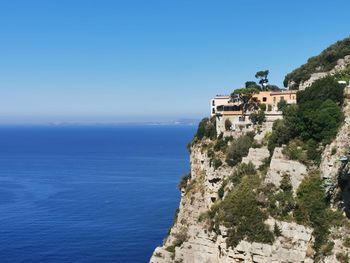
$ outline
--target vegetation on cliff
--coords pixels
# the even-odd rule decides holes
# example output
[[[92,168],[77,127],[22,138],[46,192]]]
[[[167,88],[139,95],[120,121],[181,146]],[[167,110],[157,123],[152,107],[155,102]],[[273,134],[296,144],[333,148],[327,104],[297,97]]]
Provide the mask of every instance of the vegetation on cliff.
[[[337,42],[326,49],[317,56],[311,57],[307,62],[307,63],[301,66],[285,76],[284,85],[286,88],[291,81],[295,82],[295,84],[292,88],[296,88],[300,83],[305,81],[309,79],[313,73],[320,72],[326,72],[332,70],[336,64],[338,60],[343,58],[347,55],[350,55],[350,37],[349,37]]]
[[[327,253],[328,239],[331,227],[334,226],[341,226],[344,222],[344,217],[340,211],[334,211],[330,208],[323,185],[323,182],[318,171],[312,171],[302,182],[297,190],[296,203],[294,214],[295,219],[297,223],[311,226],[314,230],[313,234],[315,238],[314,248],[316,252],[316,257],[323,256]]]
[[[261,180],[252,164],[241,164],[230,179],[236,185],[231,192],[230,190],[223,200],[214,205],[208,213],[202,216],[201,220],[206,219],[209,221],[210,228],[218,234],[220,233],[219,225],[224,225],[227,229],[227,246],[235,247],[241,240],[245,240],[252,242],[272,243],[274,240],[274,234],[264,222],[268,217],[266,210],[264,210],[258,200],[263,190],[261,187]]]
[[[263,165],[257,170],[252,163],[241,163],[243,157],[247,156],[250,148],[255,147],[254,132],[248,133],[237,138],[217,136],[216,131],[216,118],[204,118],[200,123],[191,145],[198,144],[202,147],[202,153],[206,152],[210,164],[215,170],[222,166],[229,166],[234,167],[231,176],[225,178],[218,190],[218,198],[212,198],[214,203],[208,211],[200,216],[199,220],[206,223],[209,231],[226,236],[227,247],[236,247],[241,240],[271,244],[277,238],[283,234],[278,225],[268,225],[266,220],[271,217],[277,220],[293,222],[311,227],[315,238],[314,248],[316,261],[332,253],[334,242],[328,241],[330,236],[330,228],[341,226],[345,221],[341,212],[332,210],[323,187],[323,181],[317,169],[323,148],[334,139],[344,119],[342,108],[344,101],[344,85],[337,83],[340,76],[344,77],[345,72],[334,76],[330,76],[317,80],[309,87],[297,93],[297,105],[289,105],[283,101],[278,104],[278,109],[282,111],[284,118],[274,122],[272,132],[262,144],[267,145],[271,154],[276,146],[286,145],[282,151],[285,155],[306,165],[311,172],[306,176],[297,189],[293,189],[291,176],[287,173],[283,174],[279,187],[263,182],[272,157],[266,159]],[[304,81],[315,71],[328,71],[334,67],[338,59],[350,54],[350,38],[332,46],[317,57],[310,59],[308,64],[287,76],[285,80]],[[268,71],[263,71],[256,77],[260,79],[259,85],[253,81],[246,82],[246,87],[233,92],[232,97],[238,96],[247,102],[245,107],[249,107],[249,100],[255,92],[267,89],[267,77]],[[201,176],[194,181],[189,174],[181,180],[179,188],[185,191],[185,195],[191,191],[205,191],[197,185],[204,183]],[[264,122],[266,108],[253,106],[258,112],[250,116],[253,123],[258,124]],[[186,235],[180,235],[169,248],[170,252],[186,239]],[[231,124],[228,120],[225,125],[227,131]],[[338,52],[341,47],[345,49]],[[336,257],[341,259],[341,254]],[[214,179],[219,181],[223,179]]]
[[[341,108],[344,100],[343,91],[344,87],[340,84],[332,77],[326,77],[313,83],[311,87],[297,93],[297,97],[298,105],[285,106],[283,111],[284,119],[276,121],[273,126],[273,131],[269,139],[268,146],[271,153],[275,147],[283,144],[294,143],[298,140],[302,143],[297,146],[295,150],[302,148],[306,153],[306,157],[318,163],[321,149],[319,146],[325,145],[331,142],[336,135],[339,128],[343,120],[343,114]],[[303,156],[294,151],[295,156]],[[292,151],[290,156],[294,155]],[[305,161],[300,159],[301,162]],[[292,149],[291,145],[289,148]]]
[[[215,140],[217,136],[216,129],[216,118],[214,117],[210,118],[204,118],[200,121],[196,134],[194,135],[193,142],[196,142],[201,140],[204,138]]]

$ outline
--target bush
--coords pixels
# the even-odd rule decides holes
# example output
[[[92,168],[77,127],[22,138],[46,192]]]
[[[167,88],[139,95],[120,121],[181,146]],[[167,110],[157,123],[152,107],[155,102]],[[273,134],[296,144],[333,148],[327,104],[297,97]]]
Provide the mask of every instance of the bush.
[[[257,172],[254,165],[253,166],[252,162],[247,163],[249,164],[243,163],[241,163],[238,165],[230,178],[230,181],[235,185],[239,184],[240,183],[242,178],[246,175],[255,175]]]
[[[277,106],[278,110],[284,112],[288,105],[286,101],[287,100],[282,100],[278,102]]]
[[[267,109],[266,104],[260,104],[259,107],[261,111],[266,111],[266,107]]]
[[[327,256],[332,255],[332,251],[334,247],[334,242],[332,241],[328,241],[326,244],[322,245],[320,251],[322,255]]]
[[[277,237],[282,235],[282,232],[279,226],[275,223],[274,226],[274,235]]]
[[[281,181],[280,187],[281,191],[279,191],[273,194],[270,201],[270,206],[269,210],[272,216],[276,217],[282,220],[286,220],[295,207],[295,201],[293,195],[291,182],[290,177],[290,175],[286,174],[284,174]]]
[[[255,126],[255,124],[260,124],[260,125],[264,122],[266,121],[266,117],[264,111],[262,110],[260,110],[256,113],[254,112],[250,114],[249,118]]]
[[[346,247],[350,248],[350,237],[348,236],[344,238],[343,245]]]
[[[306,163],[307,159],[307,154],[305,150],[303,149],[304,145],[302,141],[295,139],[291,141],[290,141],[286,147],[284,147],[283,152],[288,158],[292,160],[296,160],[302,163]]]
[[[231,129],[232,124],[230,120],[228,119],[226,119],[225,122],[225,129],[226,131],[230,131]]]
[[[314,161],[317,165],[320,163],[321,159],[321,150],[318,144],[315,140],[311,139],[307,141],[307,146],[306,144],[307,150],[307,158],[310,160]]]
[[[273,151],[275,147],[281,146],[283,144],[287,144],[292,137],[292,132],[290,127],[285,124],[285,120],[276,120],[273,125],[273,130],[268,140],[268,148],[271,154],[272,154]]]
[[[336,255],[336,259],[341,263],[349,263],[349,257],[347,252],[346,254],[344,253],[338,252]]]
[[[257,200],[257,191],[253,191],[260,182],[257,176],[246,177],[248,176],[242,178],[241,183],[231,192],[227,196],[220,204],[217,209],[216,216],[217,223],[224,224],[228,229],[227,245],[234,247],[239,243],[239,241],[244,239],[250,242],[272,243],[274,239],[273,234],[269,229],[269,228],[264,222],[267,218],[267,214],[259,206]]]
[[[272,111],[272,105],[268,104],[268,111]]]
[[[317,142],[321,142],[325,144],[330,143],[332,139],[336,136],[338,128],[342,122],[343,118],[343,114],[339,106],[336,105],[336,103],[330,100],[327,100],[320,105],[317,109],[313,110],[310,108],[304,111],[300,112],[301,120],[299,125],[300,131],[300,137],[305,141],[312,139]]]
[[[217,158],[213,159],[213,165],[215,170],[219,168],[222,164],[222,161],[219,159],[215,159]]]
[[[341,225],[343,220],[342,216],[338,213],[331,210],[329,206],[323,186],[323,182],[318,171],[312,171],[302,182],[299,187],[297,191],[296,206],[294,213],[297,222],[309,225],[314,228],[313,234],[315,237],[315,242],[314,247],[316,252],[320,252],[321,246],[326,243],[329,234],[329,230],[332,225]]]
[[[228,142],[228,141],[225,137],[225,139],[221,137],[220,139],[219,137],[214,146],[214,151],[224,151],[222,152],[226,151],[227,146]]]
[[[318,148],[318,144],[328,144],[336,136],[338,129],[342,122],[344,117],[341,108],[343,101],[343,87],[337,83],[333,77],[327,77],[316,81],[309,87],[303,91],[297,92],[298,105],[294,105],[286,106],[283,112],[284,120],[277,120],[274,124],[272,133],[269,139],[268,147],[271,153],[275,147],[287,143],[294,138],[298,138],[307,143],[307,157],[312,160],[318,163],[320,155]]]
[[[215,139],[216,139],[217,135],[216,130],[216,118],[214,117],[210,118],[212,119],[206,118],[202,119],[198,126],[197,132],[196,133],[194,137],[194,141],[201,140],[204,138]]]
[[[224,196],[225,190],[224,191],[225,186],[223,185],[219,188],[218,193],[218,195],[221,200]]]
[[[252,134],[247,134],[233,140],[231,144],[227,149],[226,154],[226,163],[231,166],[234,166],[240,162],[241,162],[242,158],[247,155],[252,144],[254,140],[251,135]]]
[[[188,181],[191,179],[191,173],[189,173],[181,177],[180,181],[178,185],[179,190],[186,188],[187,186]]]
[[[298,105],[302,105],[309,108],[313,109],[317,109],[323,102],[327,100],[331,100],[338,105],[342,105],[344,100],[344,87],[336,81],[334,77],[329,76],[324,78],[317,80],[309,87],[304,90],[297,93],[297,99]]]

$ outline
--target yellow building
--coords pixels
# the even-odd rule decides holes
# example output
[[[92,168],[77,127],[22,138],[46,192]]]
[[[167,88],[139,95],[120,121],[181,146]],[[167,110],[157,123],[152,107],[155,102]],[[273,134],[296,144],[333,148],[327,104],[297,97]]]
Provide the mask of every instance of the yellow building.
[[[277,105],[280,101],[284,100],[289,104],[296,104],[296,95],[297,91],[291,90],[287,90],[289,91],[262,91],[258,93],[253,95],[254,99],[261,104],[271,105],[273,107],[277,106]]]

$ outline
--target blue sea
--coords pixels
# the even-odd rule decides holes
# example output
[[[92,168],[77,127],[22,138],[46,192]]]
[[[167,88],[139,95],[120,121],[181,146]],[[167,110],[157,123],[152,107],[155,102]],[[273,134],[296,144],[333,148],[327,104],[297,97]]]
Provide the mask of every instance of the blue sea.
[[[33,126],[0,127],[0,262],[105,262],[128,263],[148,262],[154,248],[161,243],[172,223],[174,212],[178,206],[180,197],[177,185],[181,176],[189,170],[189,156],[185,145],[191,140],[195,130],[195,126],[115,126]]]

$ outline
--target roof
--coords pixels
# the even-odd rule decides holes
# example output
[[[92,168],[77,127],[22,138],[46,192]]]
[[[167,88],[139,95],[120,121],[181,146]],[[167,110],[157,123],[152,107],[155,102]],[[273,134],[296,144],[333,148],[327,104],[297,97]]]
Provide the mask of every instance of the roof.
[[[281,91],[275,92],[271,92],[271,95],[283,95],[287,94],[285,95],[291,94],[295,94],[298,92],[295,90],[290,90],[286,91]]]
[[[213,98],[216,99],[229,99],[232,98],[228,95],[217,95]]]

